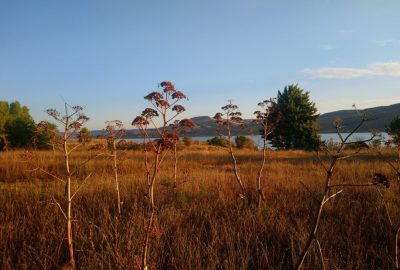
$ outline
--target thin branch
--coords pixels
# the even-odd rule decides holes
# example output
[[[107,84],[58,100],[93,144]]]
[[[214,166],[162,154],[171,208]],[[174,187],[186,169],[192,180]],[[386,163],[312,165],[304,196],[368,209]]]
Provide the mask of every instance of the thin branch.
[[[75,150],[82,145],[82,143],[78,143],[78,144],[68,151],[68,156],[70,154]]]
[[[325,199],[323,200],[322,205],[322,206],[326,203],[331,199],[343,192],[343,188],[342,190],[340,190],[337,192],[331,195]]]
[[[82,187],[87,179],[93,174],[91,172],[82,182],[80,186],[79,186],[71,197],[71,201],[72,200]]]
[[[322,269],[325,270],[325,265],[323,257],[322,249],[320,243],[318,239],[316,239],[317,246],[319,251],[321,261]]]
[[[310,189],[301,181],[300,182],[300,183],[310,194],[314,200],[318,203],[320,203],[320,201],[316,198],[314,196]]]
[[[387,159],[381,152],[382,151],[378,151],[378,153],[389,166],[396,171],[397,175],[398,174],[400,173],[400,169],[395,167],[392,163],[392,162]]]
[[[162,137],[162,133],[154,122],[152,118],[150,118],[150,122],[153,124],[154,128],[160,136],[161,137]]]
[[[80,164],[79,164],[75,170],[70,174],[71,176],[75,174],[79,171],[82,166],[86,164],[92,160],[104,155],[106,155],[106,153],[99,153],[94,156],[90,157]]]
[[[61,206],[53,196],[52,198],[54,202],[58,207],[65,219],[66,221],[67,219],[67,217]]]
[[[348,155],[337,157],[337,160],[342,160],[350,158],[356,156],[359,152],[359,150],[356,151]]]
[[[148,135],[147,128],[139,127],[139,129],[142,133],[144,136],[143,135],[144,139],[144,147],[146,147],[146,137],[149,143],[150,141],[150,143],[153,148],[155,152],[156,148],[152,140],[150,140],[150,136]]]
[[[61,181],[61,182],[65,183],[66,181],[51,173],[41,168],[37,168],[29,171],[31,171],[31,172],[39,170],[52,177],[56,179],[57,180]]]
[[[163,113],[156,104],[153,103],[153,101],[150,101],[150,102],[155,109],[161,114]]]
[[[325,171],[326,172],[328,172],[328,169],[323,162],[320,156],[320,154],[318,150],[317,152],[317,157],[319,161],[319,162]]]
[[[383,202],[386,214],[388,219],[391,226],[393,227],[393,222],[390,215],[387,203],[383,195],[379,189],[377,189],[377,190],[381,197]]]
[[[343,142],[345,144],[352,135],[361,127],[366,120],[366,119],[363,118],[359,123],[345,138]]]
[[[360,187],[375,186],[380,184],[378,183],[372,183],[360,184],[346,183],[342,183],[344,184],[330,185],[329,188],[338,187]]]
[[[175,115],[165,122],[168,123],[179,115],[181,113],[176,113]]]

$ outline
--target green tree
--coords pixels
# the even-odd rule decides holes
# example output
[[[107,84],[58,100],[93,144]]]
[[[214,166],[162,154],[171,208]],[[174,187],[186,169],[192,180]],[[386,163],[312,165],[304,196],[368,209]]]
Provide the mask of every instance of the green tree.
[[[206,141],[210,145],[222,147],[228,147],[229,144],[229,140],[222,136],[217,136],[219,137],[214,137]]]
[[[34,147],[38,149],[53,149],[54,151],[56,143],[60,143],[61,139],[59,132],[56,125],[47,121],[42,121],[36,125],[35,126],[33,141]]]
[[[5,127],[7,122],[9,119],[9,106],[8,102],[4,101],[0,101],[0,151],[6,149],[8,144]]]
[[[235,139],[235,143],[237,148],[240,149],[257,149],[257,148],[253,140],[245,136],[237,136]]]
[[[318,116],[316,107],[314,102],[310,101],[309,92],[306,92],[297,85],[292,85],[285,86],[284,91],[278,91],[277,101],[269,117],[268,121],[275,122],[277,123],[275,129],[268,138],[272,139],[272,145],[280,149],[296,149],[313,150],[318,148],[320,139],[318,133],[317,123],[316,123]]]
[[[92,136],[88,128],[84,127],[85,128],[82,128],[78,136],[79,142],[84,144],[91,141],[92,137]]]
[[[9,106],[8,102],[4,101],[0,101],[0,134],[5,134],[5,126],[7,122],[8,121],[10,116],[9,111]]]
[[[386,132],[392,137],[392,141],[396,146],[400,147],[400,116],[397,116],[390,122],[389,126],[386,127]]]
[[[0,111],[1,117],[0,124],[4,124],[4,133],[10,145],[15,148],[22,147],[27,147],[31,145],[34,131],[34,126],[35,124],[33,119],[29,113],[29,109],[25,106],[21,106],[21,104],[17,101],[16,101],[9,104],[8,109],[8,115],[5,109],[9,103],[5,102],[1,102],[0,107]]]

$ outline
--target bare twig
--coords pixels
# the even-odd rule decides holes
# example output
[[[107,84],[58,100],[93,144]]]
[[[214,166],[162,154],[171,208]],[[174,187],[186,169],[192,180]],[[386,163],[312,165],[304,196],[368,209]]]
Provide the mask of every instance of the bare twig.
[[[67,217],[61,206],[58,202],[53,196],[52,198],[54,202],[54,204],[56,204],[61,212],[65,219],[66,221],[67,219]]]
[[[71,200],[74,198],[79,191],[84,185],[86,180],[93,174],[91,172],[82,182],[72,195],[71,198]]]
[[[316,239],[316,241],[319,253],[320,256],[322,269],[325,270],[325,265],[323,256],[322,249],[320,243],[318,239]]]

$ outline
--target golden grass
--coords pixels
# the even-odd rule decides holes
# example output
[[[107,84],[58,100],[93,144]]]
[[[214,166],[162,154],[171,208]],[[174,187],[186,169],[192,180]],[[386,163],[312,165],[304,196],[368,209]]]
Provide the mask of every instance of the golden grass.
[[[226,150],[196,144],[179,152],[178,188],[173,188],[173,160],[167,155],[156,184],[156,198],[158,209],[156,228],[152,234],[150,256],[151,269],[290,269],[306,240],[317,205],[313,197],[317,197],[323,186],[324,173],[313,153],[298,151],[278,151],[269,153],[263,181],[266,201],[261,209],[246,205],[236,196],[238,190]],[[36,169],[41,168],[54,174],[61,175],[63,156],[51,151],[38,152],[30,155],[20,151],[0,152],[0,247],[1,269],[55,269],[67,260],[64,219],[53,199],[63,204],[63,183]],[[101,157],[83,166],[74,181],[75,188],[87,174],[93,173],[74,200],[74,239],[78,269],[138,269],[145,230],[147,206],[145,178],[141,151],[126,151],[120,153],[119,175],[122,200],[122,216],[118,216],[117,212],[111,159]],[[348,188],[325,207],[318,235],[327,269],[389,269],[391,264],[388,248],[390,233],[382,199],[376,187],[370,188]],[[334,173],[334,183],[365,183],[372,180],[373,173],[380,172],[395,177],[389,166],[382,161],[372,152],[364,152],[357,157],[340,162]],[[260,154],[256,151],[242,150],[237,153],[241,175],[246,186],[255,197],[255,182]],[[395,222],[400,221],[400,198],[398,185],[393,183],[389,189],[380,188],[389,206],[389,210]],[[304,269],[322,269],[317,250],[313,247],[306,260]],[[72,166],[79,164],[95,152],[83,148],[72,156]],[[391,157],[390,150],[385,154]]]

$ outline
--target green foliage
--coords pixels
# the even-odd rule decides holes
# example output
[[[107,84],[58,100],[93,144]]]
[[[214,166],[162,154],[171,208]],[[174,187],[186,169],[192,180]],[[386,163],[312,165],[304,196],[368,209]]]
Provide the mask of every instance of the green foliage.
[[[396,116],[390,123],[389,126],[386,127],[386,132],[392,137],[392,141],[396,146],[400,147],[400,116]]]
[[[34,123],[33,119],[29,113],[29,109],[25,106],[21,106],[21,104],[17,101],[13,102],[9,104],[5,101],[0,101],[0,134],[5,136],[11,147],[16,148],[23,147],[27,147],[31,145],[34,131]]]
[[[190,147],[192,145],[193,141],[192,137],[184,137],[183,140],[183,142],[186,147]]]
[[[257,149],[257,148],[253,140],[245,136],[237,136],[235,139],[235,143],[237,148],[240,149]]]
[[[84,144],[91,141],[92,140],[92,136],[88,128],[84,127],[84,129],[83,127],[79,133],[78,138],[79,142]]]
[[[371,142],[371,146],[374,148],[380,148],[382,145],[382,140],[380,139],[375,139]]]
[[[41,150],[51,149],[53,148],[54,149],[55,144],[61,139],[56,125],[52,123],[50,123],[46,121],[41,122],[35,126],[35,131],[33,141],[34,147]]]
[[[219,137],[214,137],[211,139],[207,140],[208,144],[211,145],[223,147],[228,147],[229,145],[229,140],[222,136],[217,136]]]
[[[6,150],[8,147],[8,141],[5,135],[4,134],[0,134],[0,151]]]
[[[8,102],[4,101],[0,101],[0,134],[4,134],[5,132],[5,126],[7,122],[9,119],[10,115],[9,110],[9,106]]]
[[[313,150],[318,148],[320,139],[318,134],[317,123],[316,123],[318,116],[315,103],[310,101],[309,94],[296,85],[286,86],[283,91],[284,92],[278,91],[277,101],[274,110],[271,111],[268,121],[277,123],[275,129],[268,138],[272,139],[272,145],[279,149],[296,149]]]

